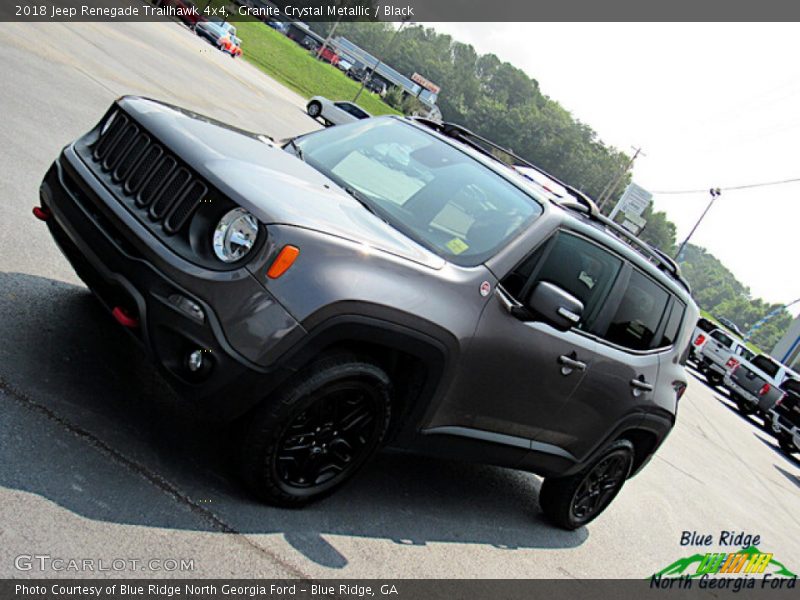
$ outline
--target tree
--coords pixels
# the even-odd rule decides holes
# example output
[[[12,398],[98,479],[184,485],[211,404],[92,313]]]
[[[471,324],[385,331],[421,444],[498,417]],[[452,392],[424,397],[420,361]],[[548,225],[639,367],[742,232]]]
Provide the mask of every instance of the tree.
[[[639,237],[672,257],[675,253],[676,239],[676,228],[675,224],[671,222],[663,211],[653,212],[652,206],[648,206],[642,217],[646,220],[646,225]]]

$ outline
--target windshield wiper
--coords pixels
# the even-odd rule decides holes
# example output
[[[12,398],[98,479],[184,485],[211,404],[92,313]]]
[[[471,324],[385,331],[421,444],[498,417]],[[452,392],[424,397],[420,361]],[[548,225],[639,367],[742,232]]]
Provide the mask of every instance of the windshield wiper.
[[[371,213],[375,215],[384,220],[382,216],[377,213],[375,209],[367,199],[361,194],[356,190],[351,187],[345,186],[342,188],[350,195],[355,199],[366,209]]]
[[[301,160],[305,162],[304,154],[301,148],[295,143],[295,138],[291,138],[287,145],[292,147],[297,157]]]

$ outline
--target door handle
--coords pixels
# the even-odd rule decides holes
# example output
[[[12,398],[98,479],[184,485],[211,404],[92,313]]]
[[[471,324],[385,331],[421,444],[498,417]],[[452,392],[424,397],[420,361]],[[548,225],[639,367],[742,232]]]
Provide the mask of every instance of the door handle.
[[[640,391],[644,391],[648,392],[653,391],[653,385],[649,383],[644,380],[643,376],[639,376],[641,377],[630,381],[631,386],[636,390]]]
[[[580,361],[575,358],[575,353],[573,352],[570,356],[564,355],[559,356],[558,361],[564,368],[562,371],[563,374],[569,374],[564,372],[564,370],[575,370],[584,371],[588,365],[584,362]]]

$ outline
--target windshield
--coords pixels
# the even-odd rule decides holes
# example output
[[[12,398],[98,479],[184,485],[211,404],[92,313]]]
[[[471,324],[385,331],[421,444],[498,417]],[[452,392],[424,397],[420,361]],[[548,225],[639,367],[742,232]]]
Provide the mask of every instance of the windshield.
[[[500,249],[503,245],[544,211],[538,202],[493,171],[465,153],[414,126],[395,118],[367,120],[314,133],[297,140],[304,159],[312,166],[354,193],[380,216],[407,235],[457,264],[477,265]]]

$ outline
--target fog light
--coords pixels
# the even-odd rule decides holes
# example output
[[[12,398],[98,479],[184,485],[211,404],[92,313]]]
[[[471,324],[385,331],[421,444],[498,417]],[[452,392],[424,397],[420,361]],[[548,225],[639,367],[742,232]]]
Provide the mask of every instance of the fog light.
[[[203,351],[198,349],[190,353],[188,357],[187,362],[188,369],[192,372],[196,372],[200,371],[203,367],[204,363]]]

